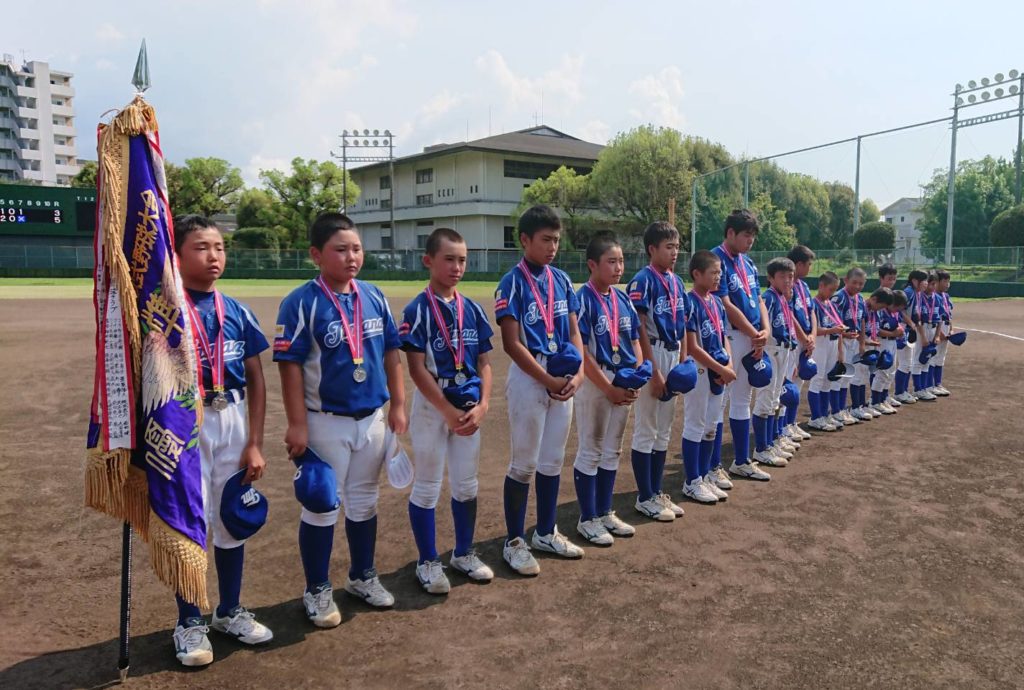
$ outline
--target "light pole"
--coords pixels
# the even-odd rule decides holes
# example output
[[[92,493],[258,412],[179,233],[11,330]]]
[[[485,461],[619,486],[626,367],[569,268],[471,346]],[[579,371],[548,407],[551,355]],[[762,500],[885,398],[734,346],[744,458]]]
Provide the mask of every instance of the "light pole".
[[[952,248],[954,215],[957,132],[960,128],[990,123],[1014,117],[1018,117],[1018,133],[1015,145],[1015,201],[1019,204],[1021,200],[1021,167],[1022,163],[1021,140],[1024,133],[1024,75],[1017,70],[1010,70],[1007,76],[997,72],[992,81],[988,77],[980,79],[980,83],[974,80],[968,81],[966,87],[958,82],[952,95],[954,99],[952,125],[950,163],[948,178],[947,214],[945,244],[945,263],[952,263]],[[960,113],[963,109],[979,106],[1017,96],[1018,103],[1016,108],[974,117],[961,119]]]
[[[343,131],[339,137],[341,141],[341,155],[331,151],[332,157],[341,159],[343,170],[343,190],[342,211],[347,213],[347,183],[348,177],[347,162],[387,162],[389,173],[389,198],[388,203],[390,231],[392,240],[391,245],[392,267],[394,267],[397,234],[394,218],[394,202],[396,181],[394,175],[394,137],[388,128],[383,130],[365,128],[361,131],[356,129]],[[349,153],[350,148],[358,149],[355,155]]]

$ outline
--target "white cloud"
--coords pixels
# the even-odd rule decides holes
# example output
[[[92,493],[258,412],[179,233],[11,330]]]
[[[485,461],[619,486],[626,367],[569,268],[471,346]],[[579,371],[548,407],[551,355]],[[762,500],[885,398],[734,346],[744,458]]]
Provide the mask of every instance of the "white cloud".
[[[587,122],[582,125],[574,132],[569,133],[591,143],[606,144],[610,138],[611,134],[611,128],[609,124],[601,120],[595,119]]]
[[[110,60],[106,58],[98,58],[95,63],[95,69],[102,71],[108,71],[114,68],[114,63]]]
[[[497,90],[497,94],[510,108],[527,111],[523,116],[535,113],[558,117],[569,113],[573,107],[583,101],[583,55],[563,55],[555,66],[536,77],[521,76],[514,71],[500,52],[492,49],[477,58],[476,63],[477,68]]]
[[[631,116],[639,120],[657,125],[682,129],[685,123],[680,104],[684,93],[681,72],[677,66],[663,67],[659,72],[645,76],[632,82],[628,89],[629,93],[639,97],[641,102],[629,111]]]
[[[251,157],[248,163],[242,167],[242,176],[248,186],[263,186],[259,179],[259,174],[261,170],[275,170],[286,171],[290,170],[291,164],[290,159],[280,158],[269,158],[258,154]]]
[[[445,89],[435,95],[420,107],[419,112],[419,119],[428,124],[447,114],[459,105],[465,100],[464,96],[457,94],[453,94],[447,89]]]
[[[102,43],[111,43],[121,41],[124,37],[123,33],[113,25],[109,23],[104,23],[97,28],[95,32],[95,36],[98,41]]]

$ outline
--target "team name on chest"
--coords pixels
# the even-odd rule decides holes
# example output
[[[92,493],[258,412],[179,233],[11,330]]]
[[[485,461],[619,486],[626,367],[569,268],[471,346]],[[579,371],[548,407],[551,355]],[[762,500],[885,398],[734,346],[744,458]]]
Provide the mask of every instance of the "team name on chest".
[[[524,319],[526,324],[533,325],[542,320],[539,312],[537,302],[531,301],[526,308],[526,313]],[[553,311],[555,316],[568,315],[568,302],[564,299],[560,300],[556,299],[553,304]],[[546,303],[544,307],[546,310]]]
[[[340,320],[336,320],[327,324],[323,336],[323,343],[325,347],[332,348],[336,348],[342,343],[347,342],[347,336]],[[364,339],[383,335],[384,325],[384,321],[383,317],[371,317],[363,319],[363,335]]]
[[[655,313],[659,315],[666,314],[671,314],[672,310],[671,298],[665,295],[660,295],[655,301],[653,309]],[[676,311],[682,313],[685,308],[684,301],[682,295],[682,291],[680,291],[680,295],[676,302]]]
[[[461,334],[462,342],[468,346],[473,346],[477,345],[479,341],[478,330],[474,328],[463,328]],[[440,331],[437,331],[434,335],[432,342],[432,348],[438,352],[443,352],[447,350],[448,345]],[[458,339],[452,340],[452,346],[458,346]]]
[[[609,320],[606,315],[602,314],[597,317],[594,326],[594,333],[599,336],[607,334],[609,330],[608,326]],[[618,322],[618,328],[620,332],[623,331],[629,332],[632,328],[632,320],[630,316],[620,316]]]

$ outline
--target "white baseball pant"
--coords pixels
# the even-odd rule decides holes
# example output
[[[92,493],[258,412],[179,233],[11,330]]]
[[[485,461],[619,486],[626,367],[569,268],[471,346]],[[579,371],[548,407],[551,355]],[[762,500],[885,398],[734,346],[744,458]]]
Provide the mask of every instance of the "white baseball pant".
[[[897,370],[906,374],[911,374],[914,370],[913,362],[915,361],[920,350],[917,342],[913,343],[908,342],[904,348],[897,350]]]
[[[574,398],[578,440],[578,449],[573,465],[576,470],[589,476],[596,476],[598,468],[615,472],[619,466],[623,435],[631,407],[627,405],[618,406],[612,404],[600,389],[587,378]],[[614,374],[602,367],[602,372],[609,381],[614,378]],[[643,396],[645,392],[642,388],[638,395]]]
[[[754,414],[760,417],[773,416],[780,405],[780,399],[786,374],[790,370],[791,356],[792,350],[788,347],[776,345],[767,345],[764,350],[765,355],[770,357],[772,368],[772,376],[769,385],[755,390],[754,409]]]
[[[460,436],[451,431],[444,417],[437,408],[416,389],[414,393],[409,426],[414,456],[414,478],[409,501],[420,508],[431,509],[436,507],[441,491],[445,466],[447,461],[449,483],[452,497],[459,502],[472,501],[478,494],[478,475],[480,444],[480,430],[470,436]]]
[[[937,353],[931,360],[930,365],[935,366],[944,366],[947,351],[949,347],[949,343],[946,339],[937,344]],[[942,322],[939,327],[940,331],[947,337],[952,331],[951,323]]]
[[[548,476],[560,475],[564,460],[565,448],[570,430],[574,400],[558,401],[549,397],[547,389],[512,363],[509,369],[506,385],[506,395],[511,433],[511,460],[507,476],[521,483],[530,484],[537,470]],[[545,359],[540,357],[543,366]]]
[[[705,367],[699,367],[697,383],[694,389],[683,395],[684,409],[683,439],[697,443],[703,440],[714,440],[717,429],[717,425],[722,419],[725,394],[713,395],[710,388],[710,381]]]
[[[636,410],[631,450],[643,453],[650,453],[654,451],[666,451],[669,445],[676,404],[675,397],[665,403],[652,395],[650,389],[646,388],[640,390],[638,399],[634,404]],[[679,350],[668,350],[660,342],[652,345],[652,356],[657,370],[667,377],[669,371],[679,363]]]
[[[817,336],[814,353],[814,358],[818,366],[817,374],[811,379],[808,390],[815,393],[826,393],[831,390],[838,390],[838,382],[829,381],[827,375],[835,365],[838,360],[838,354],[839,340],[831,340],[829,336]]]
[[[752,350],[751,338],[736,329],[731,329],[729,337],[736,376],[736,380],[729,385],[727,393],[729,400],[729,418],[739,420],[751,419],[751,400],[752,388],[749,383],[748,376],[741,362],[743,357]]]
[[[887,392],[889,391],[894,378],[895,367],[890,367],[884,370],[876,368],[874,378],[871,383],[871,390],[877,392]],[[883,338],[881,340],[880,351],[892,353],[895,356],[897,352],[896,340]]]
[[[859,341],[855,338],[843,339],[844,358],[848,371],[852,368],[853,379],[841,379],[841,387],[846,388],[851,385],[863,386],[867,386],[870,378],[870,371],[867,365],[859,363],[851,365],[854,360],[859,357]]]
[[[248,438],[247,406],[244,399],[237,402],[230,402],[227,408],[219,412],[208,405],[203,409],[203,421],[199,434],[199,442],[202,476],[202,492],[207,528],[212,529],[214,546],[224,549],[231,549],[243,545],[246,540],[237,540],[230,534],[221,521],[220,510],[223,490],[227,480],[240,469],[239,463]]]

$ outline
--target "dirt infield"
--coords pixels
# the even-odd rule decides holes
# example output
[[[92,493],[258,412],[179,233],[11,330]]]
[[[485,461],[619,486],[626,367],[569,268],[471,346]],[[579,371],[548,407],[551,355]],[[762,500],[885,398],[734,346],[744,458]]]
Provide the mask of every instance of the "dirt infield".
[[[291,490],[292,467],[283,454],[284,419],[277,376],[267,354],[269,391],[266,454],[270,464],[260,487],[271,501],[271,522],[249,543],[243,598],[275,632],[275,641],[265,649],[251,650],[210,632],[217,660],[204,670],[183,671],[172,656],[173,599],[152,574],[144,546],[137,547],[130,688],[476,687],[850,687],[1020,687],[1024,676],[1024,490],[1020,436],[1024,406],[1024,342],[973,332],[966,346],[950,352],[945,380],[953,397],[808,442],[788,468],[774,470],[770,484],[739,482],[724,506],[685,505],[686,517],[671,524],[642,523],[632,508],[634,485],[627,457],[620,470],[615,507],[639,532],[607,549],[589,547],[582,562],[541,559],[542,574],[532,581],[511,576],[501,561],[501,484],[510,445],[503,389],[507,358],[497,355],[495,395],[484,433],[478,534],[484,557],[498,573],[494,583],[476,586],[451,573],[453,589],[447,598],[422,594],[413,575],[415,551],[407,520],[406,493],[382,488],[377,566],[398,602],[394,611],[377,611],[338,593],[344,623],[334,630],[316,631],[301,614],[302,577],[295,538],[299,511]],[[92,379],[93,329],[88,300],[0,300],[0,373],[7,389],[0,421],[0,549],[0,689],[96,687],[116,678],[120,524],[82,507],[83,449]],[[959,325],[1024,337],[1024,301],[965,304],[957,308]],[[576,436],[569,441],[558,516],[562,532],[576,534],[570,467]],[[272,334],[277,298],[250,299],[265,329]],[[338,531],[332,571],[337,585],[348,562],[343,529]],[[439,509],[439,549],[452,545],[450,517]],[[667,485],[680,500],[680,462],[668,466]],[[681,425],[677,419],[672,447],[677,450]]]

